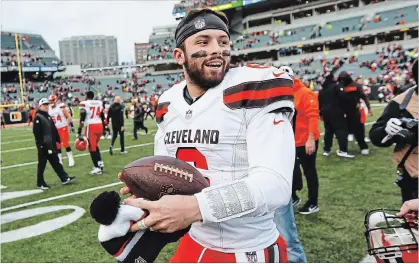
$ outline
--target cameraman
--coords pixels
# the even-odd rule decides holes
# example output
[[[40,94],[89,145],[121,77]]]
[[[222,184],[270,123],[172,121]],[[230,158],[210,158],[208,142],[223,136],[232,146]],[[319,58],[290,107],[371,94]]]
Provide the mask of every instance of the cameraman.
[[[418,86],[416,85],[391,100],[380,117],[370,130],[370,135],[371,141],[375,146],[384,147],[388,147],[396,143],[393,156],[393,160],[397,167],[399,176],[396,182],[401,189],[402,197],[403,202],[418,198],[418,129],[417,125],[418,115]],[[416,58],[412,68],[412,74],[417,84],[418,82],[418,62]],[[410,121],[417,124],[410,129],[406,124],[409,119],[415,119]]]

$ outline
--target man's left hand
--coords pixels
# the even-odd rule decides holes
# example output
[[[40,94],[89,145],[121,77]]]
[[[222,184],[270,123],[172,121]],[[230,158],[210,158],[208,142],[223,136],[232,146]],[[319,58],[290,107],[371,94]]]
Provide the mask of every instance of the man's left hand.
[[[125,200],[125,204],[148,210],[149,214],[144,220],[144,225],[148,228],[150,228],[154,231],[165,233],[170,233],[187,228],[189,225],[202,219],[197,199],[193,195],[189,196],[183,195],[165,195],[157,201],[150,201],[139,198],[135,199],[129,198]],[[138,225],[134,225],[131,228],[132,233],[139,230]]]
[[[120,131],[123,132],[124,130],[124,126],[122,126]]]
[[[312,155],[316,150],[315,141],[312,139],[308,139],[305,145],[305,149],[307,154],[310,155]]]
[[[368,116],[371,116],[369,117],[373,116],[373,113],[371,109],[370,109],[368,113]]]

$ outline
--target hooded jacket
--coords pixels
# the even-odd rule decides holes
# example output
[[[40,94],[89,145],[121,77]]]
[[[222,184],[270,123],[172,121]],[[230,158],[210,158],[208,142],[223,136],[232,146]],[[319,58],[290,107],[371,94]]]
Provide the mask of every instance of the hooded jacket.
[[[341,100],[342,106],[346,114],[352,114],[355,109],[357,113],[358,111],[357,109],[362,98],[368,109],[371,110],[369,101],[363,90],[362,86],[354,82],[350,76],[347,72],[344,71],[339,74],[338,81],[342,87],[340,88],[341,94]]]

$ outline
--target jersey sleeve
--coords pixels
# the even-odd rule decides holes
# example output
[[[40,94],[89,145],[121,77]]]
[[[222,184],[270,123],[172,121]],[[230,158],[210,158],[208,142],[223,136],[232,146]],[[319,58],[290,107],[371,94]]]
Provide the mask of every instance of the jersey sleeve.
[[[243,216],[258,216],[273,212],[275,210],[288,204],[291,196],[292,181],[295,158],[295,141],[291,121],[294,110],[292,86],[293,82],[287,73],[273,71],[275,79],[270,76],[262,81],[263,86],[258,87],[264,89],[253,89],[247,97],[248,102],[243,103],[245,109],[246,137],[249,167],[248,177],[244,179],[210,187],[195,195],[197,199],[204,223],[219,222]]]
[[[271,212],[288,204],[291,196],[292,181],[295,158],[295,142],[291,123],[286,114],[281,112],[264,113],[261,110],[248,126],[246,135],[247,141],[249,168],[249,176],[245,179],[207,188],[195,195],[197,198],[204,224],[205,223],[216,222],[220,222],[245,215],[252,216],[260,216]]]
[[[165,93],[159,100],[155,114],[156,120],[158,127],[158,129],[155,136],[154,147],[154,155],[156,155],[169,156],[169,155],[164,142],[165,135],[164,126],[164,122],[167,112],[168,114],[169,109],[170,101],[164,98],[168,98],[167,97]]]

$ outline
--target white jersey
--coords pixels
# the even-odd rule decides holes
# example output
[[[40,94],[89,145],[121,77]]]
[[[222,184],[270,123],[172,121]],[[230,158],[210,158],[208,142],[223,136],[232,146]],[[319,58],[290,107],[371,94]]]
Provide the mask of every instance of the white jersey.
[[[110,104],[108,103],[106,103],[104,109],[103,109],[105,120],[107,118],[110,106]]]
[[[65,108],[65,104],[63,103],[58,103],[54,108],[51,106],[50,105],[49,110],[48,112],[54,122],[55,125],[57,129],[67,126],[67,120],[65,116],[63,111]]]
[[[203,221],[194,223],[190,231],[191,237],[205,247],[224,252],[246,252],[264,249],[275,243],[279,235],[273,220],[275,210],[288,204],[290,200],[295,154],[295,144],[291,120],[294,112],[292,82],[288,74],[272,67],[257,68],[247,66],[232,69],[226,74],[222,83],[206,92],[201,98],[189,105],[184,98],[185,81],[175,85],[161,95],[156,113],[156,119],[158,123],[158,131],[155,138],[155,155],[165,155],[177,158],[191,163],[210,181],[210,187],[195,195],[198,201]]]
[[[102,124],[101,113],[103,109],[103,104],[101,101],[97,100],[85,100],[87,101],[82,101],[79,106],[86,111],[86,117],[84,123],[85,125],[96,124]]]

